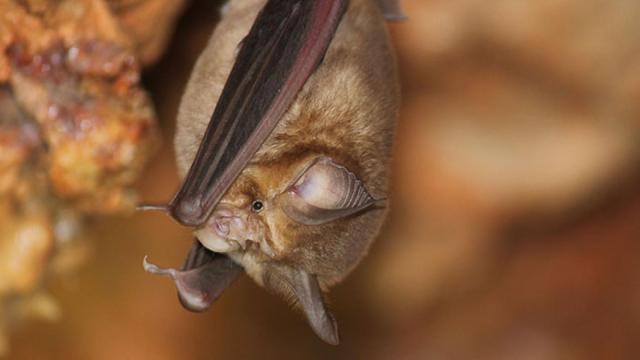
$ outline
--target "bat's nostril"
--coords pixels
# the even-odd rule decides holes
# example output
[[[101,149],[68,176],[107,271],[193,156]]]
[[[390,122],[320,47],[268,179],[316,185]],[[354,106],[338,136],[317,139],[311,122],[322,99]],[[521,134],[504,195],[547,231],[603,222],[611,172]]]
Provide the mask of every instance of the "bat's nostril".
[[[224,237],[228,236],[229,232],[229,227],[226,221],[216,221],[214,226],[216,231],[219,235]]]

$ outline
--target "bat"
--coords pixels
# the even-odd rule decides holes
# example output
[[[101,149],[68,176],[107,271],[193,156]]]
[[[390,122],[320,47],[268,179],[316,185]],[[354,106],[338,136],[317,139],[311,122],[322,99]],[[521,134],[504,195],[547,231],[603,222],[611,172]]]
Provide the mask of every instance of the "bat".
[[[196,63],[180,104],[174,145],[183,184],[167,207],[141,206],[143,210],[164,209],[180,223],[194,228],[194,242],[181,269],[163,269],[144,259],[145,271],[174,278],[181,303],[191,311],[205,311],[236,278],[245,273],[263,287],[289,300],[304,313],[314,332],[327,343],[339,344],[337,323],[325,303],[325,292],[349,274],[366,254],[385,218],[392,143],[399,104],[399,88],[395,60],[383,19],[404,19],[395,0],[233,0],[224,6],[222,19]]]

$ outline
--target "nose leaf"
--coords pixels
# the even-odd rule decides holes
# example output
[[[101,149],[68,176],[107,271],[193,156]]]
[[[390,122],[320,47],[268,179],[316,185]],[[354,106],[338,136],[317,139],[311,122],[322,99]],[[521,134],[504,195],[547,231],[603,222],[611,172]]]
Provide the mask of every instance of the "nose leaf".
[[[203,228],[197,229],[194,233],[197,238],[203,246],[212,251],[220,253],[225,253],[238,250],[239,246],[237,242],[230,241],[228,237],[229,233],[228,223],[215,221],[213,224],[209,224]]]
[[[241,216],[238,216],[228,209],[225,208],[215,211],[208,222],[202,227],[196,230],[194,234],[205,247],[214,252],[225,253],[246,249],[248,231],[246,223]]]

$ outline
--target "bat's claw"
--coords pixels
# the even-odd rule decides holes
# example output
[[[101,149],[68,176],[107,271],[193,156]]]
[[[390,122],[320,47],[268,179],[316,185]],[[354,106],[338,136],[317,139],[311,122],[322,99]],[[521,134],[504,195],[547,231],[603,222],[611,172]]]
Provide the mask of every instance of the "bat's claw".
[[[137,206],[136,205],[136,210],[139,211],[156,211],[169,212],[169,210],[170,210],[168,205],[161,205],[145,204],[141,204]]]

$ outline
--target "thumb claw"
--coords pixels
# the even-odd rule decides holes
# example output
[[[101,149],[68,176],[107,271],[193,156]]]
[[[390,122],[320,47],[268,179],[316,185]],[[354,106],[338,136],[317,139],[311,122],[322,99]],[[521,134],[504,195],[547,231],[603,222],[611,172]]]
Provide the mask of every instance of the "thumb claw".
[[[154,211],[169,212],[169,210],[170,210],[168,205],[163,205],[145,204],[141,204],[136,206],[136,210],[139,211]]]

